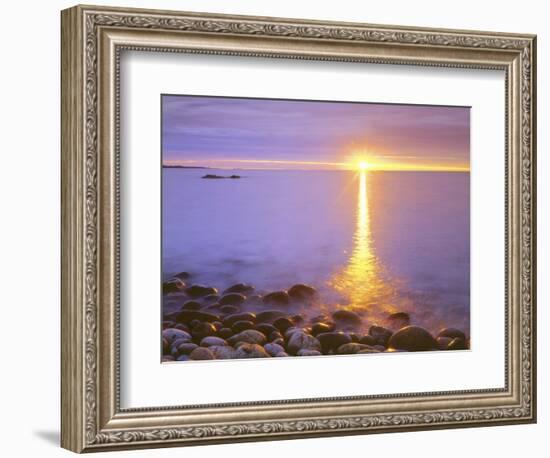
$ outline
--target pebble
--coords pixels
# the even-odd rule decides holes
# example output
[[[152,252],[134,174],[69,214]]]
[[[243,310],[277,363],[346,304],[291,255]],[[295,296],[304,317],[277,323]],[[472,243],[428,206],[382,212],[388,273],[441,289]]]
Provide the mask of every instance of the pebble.
[[[214,335],[216,332],[216,328],[212,323],[206,322],[201,322],[194,326],[191,331],[191,336],[198,341],[201,341],[205,337]]]
[[[321,345],[322,352],[326,354],[327,353],[335,350],[342,345],[349,343],[351,343],[351,338],[347,334],[340,332],[329,332],[327,333],[321,333],[316,336],[319,341]]]
[[[226,341],[222,338],[214,336],[208,336],[203,338],[200,342],[200,346],[204,347],[219,346],[226,346],[228,345]]]
[[[231,328],[234,333],[238,333],[245,330],[254,328],[254,324],[252,321],[242,320],[241,320],[234,322]]]
[[[303,332],[298,331],[291,334],[286,349],[290,354],[296,354],[300,349],[309,350],[314,350],[318,351],[321,350],[321,344],[317,338]]]
[[[332,332],[335,328],[335,324],[333,323],[317,322],[311,326],[311,334],[315,336],[321,333]]]
[[[217,294],[218,292],[216,288],[206,286],[197,284],[193,284],[195,285],[190,286],[185,289],[186,294],[192,298],[196,298],[206,296],[212,294]]]
[[[192,351],[189,356],[191,360],[209,360],[216,359],[214,355],[208,348],[204,347],[198,347]]]
[[[410,323],[410,316],[408,313],[404,312],[396,312],[389,315],[388,320],[393,328],[395,329],[399,329],[403,327],[408,326]]]
[[[386,328],[374,325],[369,328],[369,334],[376,339],[377,344],[387,346],[389,340],[393,333],[392,331]]]
[[[177,329],[173,328],[169,328],[162,331],[162,336],[167,340],[170,345],[177,339],[187,339],[189,342],[192,338],[190,334],[184,331]]]
[[[377,344],[377,340],[373,336],[369,335],[364,335],[359,341],[360,344],[366,344],[364,345],[374,346]]]
[[[258,331],[252,329],[248,329],[241,332],[232,336],[227,340],[230,345],[233,345],[239,342],[243,342],[251,344],[257,344],[262,345],[266,342],[266,338],[264,334]]]
[[[244,294],[244,293],[248,294],[254,290],[254,287],[250,285],[241,283],[237,283],[224,290],[223,294],[232,293],[239,293]]]
[[[394,334],[393,334],[388,343],[388,347],[396,350],[419,351],[424,351],[436,349],[440,349],[433,336],[425,329],[418,326],[408,326],[401,329]]]
[[[221,307],[220,306],[220,311],[225,315],[229,315],[238,313],[240,310],[240,308],[238,306],[234,305],[225,305]]]
[[[287,313],[283,311],[277,310],[268,310],[257,313],[256,317],[256,321],[259,323],[268,322],[272,322],[272,323],[278,318],[287,316]]]
[[[244,343],[235,350],[234,354],[234,358],[240,359],[243,358],[261,358],[270,356],[262,346],[258,344],[252,343]]]
[[[177,278],[173,279],[163,283],[162,288],[162,290],[163,294],[167,294],[177,292],[183,291],[186,287],[185,283],[181,280]]]
[[[189,323],[194,320],[205,321],[209,322],[218,321],[220,319],[218,315],[208,312],[197,310],[182,310],[176,314],[176,321],[184,323]]]
[[[283,352],[285,351],[284,347],[278,344],[272,343],[268,343],[264,345],[264,350],[265,348],[266,352],[272,356],[276,356],[278,353]]]
[[[246,299],[247,298],[243,295],[239,293],[229,293],[224,295],[220,298],[219,303],[221,305],[239,305],[243,303]]]
[[[195,349],[198,348],[198,345],[194,343],[190,342],[184,342],[186,343],[181,343],[177,345],[173,345],[172,348],[172,355],[174,355],[178,356],[183,354],[188,355]]]
[[[291,287],[288,291],[288,295],[293,299],[298,300],[305,300],[310,299],[316,296],[317,292],[315,288],[311,286],[303,284],[296,284]]]
[[[287,292],[285,291],[276,291],[268,294],[264,296],[262,300],[266,304],[288,305],[290,302],[290,298]]]
[[[273,326],[283,333],[288,329],[294,325],[294,324],[289,318],[285,317],[279,317],[273,321]]]
[[[361,317],[356,313],[352,311],[348,310],[341,309],[333,312],[332,316],[335,321],[339,321],[345,323],[355,325],[359,325],[361,322]]]
[[[226,316],[223,320],[224,325],[228,327],[232,327],[232,325],[238,321],[249,321],[254,323],[256,320],[256,315],[253,313],[247,312],[243,312],[245,313],[239,313],[233,314]]]
[[[211,346],[207,348],[212,352],[216,359],[234,359],[235,357],[235,350],[233,347],[225,345],[220,345],[222,346]]]
[[[453,339],[449,337],[438,337],[436,340],[436,341],[440,350],[446,350],[448,346],[451,342]]]
[[[287,357],[289,356],[288,353],[285,352],[281,352],[275,355],[277,357]]]
[[[376,351],[371,346],[363,344],[352,342],[353,343],[348,343],[341,346],[337,348],[336,353],[339,354],[355,354],[363,350],[367,350],[367,349]]]
[[[233,331],[229,328],[225,327],[222,327],[217,333],[220,338],[226,339],[232,336],[233,335]]]
[[[189,300],[184,303],[182,307],[183,310],[198,310],[202,308],[202,304],[200,302],[193,300]]]
[[[218,294],[210,294],[205,296],[201,298],[203,302],[208,304],[217,303],[220,297]]]
[[[260,323],[255,326],[255,329],[261,332],[267,337],[269,337],[272,333],[277,332],[278,332],[278,330],[274,325],[267,323]]]

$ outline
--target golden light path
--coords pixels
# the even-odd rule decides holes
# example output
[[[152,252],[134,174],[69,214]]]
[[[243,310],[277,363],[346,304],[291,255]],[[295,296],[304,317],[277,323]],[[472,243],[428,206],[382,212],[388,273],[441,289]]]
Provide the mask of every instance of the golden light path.
[[[359,165],[358,180],[358,190],[356,216],[356,226],[353,238],[353,249],[346,266],[329,281],[329,285],[347,299],[348,303],[344,304],[345,308],[363,312],[364,316],[372,318],[382,318],[395,311],[393,300],[396,292],[394,287],[384,276],[383,267],[373,249],[373,241],[371,227],[371,217],[369,204],[368,177],[367,167]]]

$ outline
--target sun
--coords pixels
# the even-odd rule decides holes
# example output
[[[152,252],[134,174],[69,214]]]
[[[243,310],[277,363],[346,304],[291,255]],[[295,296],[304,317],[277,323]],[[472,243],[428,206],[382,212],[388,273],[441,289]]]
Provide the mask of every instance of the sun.
[[[358,164],[358,169],[362,171],[363,171],[367,170],[370,166],[370,164],[368,162],[364,161],[359,161]]]

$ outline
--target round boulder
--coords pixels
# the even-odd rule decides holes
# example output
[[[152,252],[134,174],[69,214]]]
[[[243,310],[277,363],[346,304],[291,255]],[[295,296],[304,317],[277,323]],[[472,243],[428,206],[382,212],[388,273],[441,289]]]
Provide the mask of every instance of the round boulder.
[[[190,341],[192,340],[192,336],[188,333],[184,331],[178,329],[172,328],[167,328],[169,329],[164,329],[162,332],[162,337],[167,340],[168,344],[171,346],[174,341],[178,339],[187,339],[185,340]]]
[[[191,360],[209,360],[216,359],[214,355],[208,348],[204,347],[198,347],[192,351],[189,356]]]
[[[296,356],[321,356],[322,354],[321,352],[317,350],[307,349],[300,349],[296,354]]]
[[[246,299],[247,298],[243,295],[239,293],[227,293],[222,296],[219,300],[219,304],[223,306],[224,305],[239,305],[243,303]]]
[[[257,344],[262,345],[266,342],[266,338],[264,334],[258,331],[252,329],[248,329],[234,335],[227,339],[228,343],[234,346],[236,343],[241,342],[252,344]]]
[[[314,337],[310,335],[303,332],[298,331],[291,334],[287,346],[287,351],[291,354],[296,354],[300,349],[307,350],[314,350],[318,351],[321,350],[321,345],[319,341]]]
[[[317,295],[317,292],[315,288],[311,286],[303,284],[295,284],[288,290],[288,294],[292,299],[301,301],[311,299]]]
[[[258,344],[252,343],[244,343],[235,350],[234,354],[234,358],[238,359],[247,358],[264,358],[270,356],[262,346]]]
[[[181,310],[197,310],[201,309],[202,305],[200,302],[193,300],[189,300],[184,303],[181,308],[183,309]]]
[[[248,294],[254,290],[254,287],[250,285],[241,283],[237,283],[224,290],[223,294],[233,293]]]
[[[393,333],[392,331],[386,328],[374,325],[369,328],[369,335],[376,339],[376,343],[382,345],[386,346],[389,340]]]
[[[417,351],[424,351],[438,349],[440,348],[433,336],[424,328],[417,326],[408,326],[401,329],[391,336],[388,344],[389,348],[396,350]]]
[[[204,347],[219,346],[226,346],[227,342],[222,338],[214,336],[208,336],[203,338],[200,342],[200,346]]]
[[[198,284],[193,284],[195,285],[190,286],[185,289],[186,294],[192,298],[197,298],[205,296],[212,294],[217,294],[218,292],[216,288],[206,286]]]
[[[316,336],[321,345],[321,349],[323,353],[327,353],[331,351],[335,351],[339,347],[344,344],[351,343],[351,339],[349,335],[342,332],[328,332],[326,333],[321,333]]]
[[[177,292],[183,291],[186,287],[185,283],[181,280],[177,278],[173,279],[163,283],[162,288],[162,290],[163,294],[167,294]]]
[[[284,347],[280,345],[273,343],[268,343],[264,345],[264,348],[269,355],[274,356],[281,352],[284,352]]]
[[[358,314],[354,312],[349,310],[342,309],[334,312],[332,316],[335,321],[340,322],[346,324],[355,325],[359,325],[361,322],[361,318]]]
[[[288,305],[290,302],[290,297],[286,291],[276,291],[268,294],[263,297],[263,303],[265,304]]]

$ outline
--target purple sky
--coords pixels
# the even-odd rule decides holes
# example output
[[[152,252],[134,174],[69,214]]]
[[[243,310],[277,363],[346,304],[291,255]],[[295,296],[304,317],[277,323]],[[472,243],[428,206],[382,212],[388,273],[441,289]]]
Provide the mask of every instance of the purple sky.
[[[371,163],[410,166],[446,167],[469,168],[470,109],[466,107],[453,107],[275,100],[190,96],[162,96],[163,123],[162,130],[163,162],[238,168],[339,168],[341,164],[349,164],[365,158]]]

